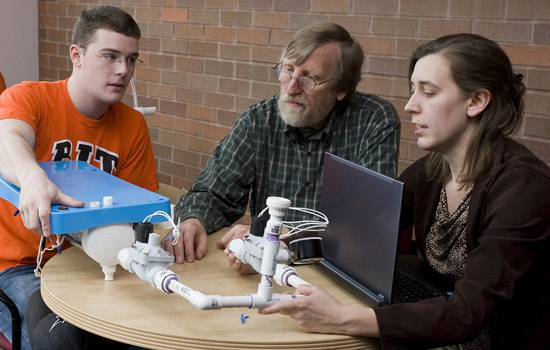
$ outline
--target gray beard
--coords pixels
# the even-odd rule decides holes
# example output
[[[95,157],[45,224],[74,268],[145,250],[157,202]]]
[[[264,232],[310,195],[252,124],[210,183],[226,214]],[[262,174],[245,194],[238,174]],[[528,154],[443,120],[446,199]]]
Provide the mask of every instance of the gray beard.
[[[304,106],[300,108],[294,108],[287,106],[285,102],[289,98],[286,94],[279,97],[278,106],[281,117],[285,123],[291,126],[299,128],[308,127],[313,127],[319,124],[328,117],[331,111],[334,106],[334,102],[330,101],[327,101],[322,105],[315,109],[312,109],[308,101],[304,99],[298,99]]]

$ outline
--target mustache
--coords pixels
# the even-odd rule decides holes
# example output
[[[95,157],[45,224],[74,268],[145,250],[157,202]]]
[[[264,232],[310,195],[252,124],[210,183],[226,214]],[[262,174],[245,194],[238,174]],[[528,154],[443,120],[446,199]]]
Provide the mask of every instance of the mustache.
[[[302,95],[290,96],[288,94],[284,94],[284,95],[280,97],[283,103],[284,102],[290,102],[294,103],[305,104],[307,100],[306,100],[305,96]]]

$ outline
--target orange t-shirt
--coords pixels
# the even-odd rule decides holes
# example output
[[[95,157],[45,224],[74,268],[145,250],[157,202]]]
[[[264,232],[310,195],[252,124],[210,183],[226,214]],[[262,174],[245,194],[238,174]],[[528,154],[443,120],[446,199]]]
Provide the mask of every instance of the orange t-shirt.
[[[158,183],[153,153],[146,122],[141,114],[122,102],[110,105],[102,118],[98,120],[89,119],[80,113],[71,101],[67,88],[67,80],[53,82],[24,82],[6,89],[0,96],[0,119],[18,119],[26,122],[35,130],[35,140],[34,151],[38,161],[82,160],[135,185],[154,191],[158,189]],[[10,267],[25,264],[35,264],[40,238],[37,234],[25,228],[19,215],[13,216],[17,208],[4,199],[0,199],[0,271]],[[44,255],[44,262],[52,256],[53,252]]]

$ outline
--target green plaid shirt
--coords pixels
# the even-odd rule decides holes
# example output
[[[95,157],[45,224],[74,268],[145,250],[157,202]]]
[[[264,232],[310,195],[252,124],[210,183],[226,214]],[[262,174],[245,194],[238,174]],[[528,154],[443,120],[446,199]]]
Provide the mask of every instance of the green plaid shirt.
[[[286,125],[279,115],[276,96],[252,106],[241,115],[228,135],[221,141],[186,195],[181,198],[175,208],[175,218],[183,220],[192,217],[199,219],[209,234],[225,226],[229,226],[244,215],[249,199],[251,215],[255,218],[266,205],[266,200],[270,195],[291,199],[291,206],[319,209],[322,186],[323,153],[328,152],[392,177],[397,177],[398,147],[400,139],[400,120],[394,107],[388,102],[376,96],[356,92],[350,103],[338,103],[333,110],[329,123],[320,131],[308,128],[296,128]],[[284,220],[305,219],[300,212],[289,210]]]

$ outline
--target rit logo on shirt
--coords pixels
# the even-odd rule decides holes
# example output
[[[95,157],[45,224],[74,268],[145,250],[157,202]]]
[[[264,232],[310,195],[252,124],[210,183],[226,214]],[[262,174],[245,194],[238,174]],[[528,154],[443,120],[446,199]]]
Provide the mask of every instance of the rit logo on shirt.
[[[99,163],[101,170],[114,175],[117,168],[119,158],[117,154],[100,147],[87,142],[78,141],[75,151],[77,160],[86,162],[91,164],[93,160]],[[52,150],[52,161],[72,160],[71,154],[73,150],[73,146],[71,140],[62,140],[54,143]]]

